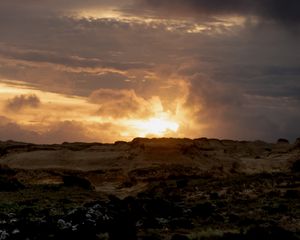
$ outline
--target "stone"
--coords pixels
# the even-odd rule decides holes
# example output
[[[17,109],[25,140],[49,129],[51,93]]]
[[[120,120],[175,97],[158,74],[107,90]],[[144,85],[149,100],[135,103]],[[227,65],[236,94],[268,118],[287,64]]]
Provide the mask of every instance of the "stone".
[[[60,230],[64,230],[68,229],[72,227],[72,224],[68,222],[64,221],[66,220],[60,219],[57,221],[57,226]]]
[[[9,233],[8,232],[4,230],[0,230],[0,240],[5,240],[9,238]]]

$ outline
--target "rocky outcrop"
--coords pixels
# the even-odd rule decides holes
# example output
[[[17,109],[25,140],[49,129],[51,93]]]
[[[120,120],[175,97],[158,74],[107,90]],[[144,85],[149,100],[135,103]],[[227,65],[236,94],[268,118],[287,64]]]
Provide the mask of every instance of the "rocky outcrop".
[[[184,177],[202,176],[225,177],[238,174],[258,174],[264,172],[290,171],[295,161],[299,159],[300,152],[299,143],[289,144],[287,140],[281,139],[275,144],[258,141],[241,141],[223,140],[202,138],[198,139],[180,139],[170,138],[150,139],[138,138],[129,143],[120,141],[113,144],[89,143],[68,143],[49,145],[40,145],[12,142],[0,142],[0,148],[2,152],[0,159],[0,164],[5,165],[10,169],[17,169],[16,177],[22,182],[38,183],[64,183],[63,177],[72,172],[78,177],[89,181],[96,189],[100,189],[108,182],[114,185],[131,186],[150,180],[176,179]]]

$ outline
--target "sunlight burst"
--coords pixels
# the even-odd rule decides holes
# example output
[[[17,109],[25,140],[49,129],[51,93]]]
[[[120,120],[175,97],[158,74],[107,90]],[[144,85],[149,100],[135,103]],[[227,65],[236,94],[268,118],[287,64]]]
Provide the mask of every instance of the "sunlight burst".
[[[165,118],[155,118],[155,117],[148,120],[140,121],[136,121],[133,123],[134,127],[138,130],[140,137],[144,137],[148,135],[163,136],[167,133],[170,132],[177,132],[179,128],[179,124],[177,122],[169,120]]]

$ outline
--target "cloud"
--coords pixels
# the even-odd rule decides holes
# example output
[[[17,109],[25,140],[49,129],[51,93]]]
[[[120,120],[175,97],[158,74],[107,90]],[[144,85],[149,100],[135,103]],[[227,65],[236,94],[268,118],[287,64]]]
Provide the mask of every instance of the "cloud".
[[[12,140],[25,142],[36,143],[61,143],[66,141],[71,142],[76,142],[83,141],[87,142],[100,141],[101,139],[94,136],[82,123],[74,121],[62,121],[52,123],[48,125],[48,130],[41,132],[36,131],[28,129],[28,127],[20,125],[12,120],[7,119],[7,122],[0,122],[0,140],[6,141],[7,140]],[[0,119],[2,118],[0,115]]]
[[[85,125],[80,122],[74,121],[64,121],[60,122],[55,122],[50,125],[49,130],[41,134],[40,135],[40,140],[36,142],[43,142],[58,143],[67,141],[70,142],[78,142],[82,141],[89,142],[95,141],[100,139],[98,137],[98,139],[89,132]]]
[[[0,114],[0,121],[1,125],[6,125],[12,122],[11,121],[9,118],[8,118],[4,116],[1,116]]]
[[[150,116],[152,112],[151,103],[141,97],[137,96],[134,90],[130,89],[131,90],[125,89],[98,89],[91,94],[89,98],[90,102],[98,104],[100,106],[97,114],[103,117],[122,118],[133,118],[131,117],[145,118]]]
[[[27,0],[25,5],[23,0],[12,0],[1,3],[1,8],[15,8],[15,11],[27,9],[25,10],[30,11],[34,11],[41,12],[42,15],[45,11],[50,12],[62,13],[85,9],[96,8],[104,8],[114,6],[116,7],[124,5],[124,1],[120,0],[42,0],[44,1]],[[127,0],[126,5],[131,2],[131,0]]]
[[[118,124],[113,122],[101,123],[95,123],[80,121],[61,121],[47,122],[43,130],[33,130],[31,126],[23,125],[5,117],[0,116],[0,140],[3,141],[12,140],[17,141],[34,143],[41,144],[52,144],[56,143],[59,144],[65,142],[95,142],[110,143],[119,140],[125,140],[130,141],[136,136],[123,136],[121,132],[128,132],[128,126]],[[39,129],[40,127],[38,124],[37,126]]]
[[[34,94],[30,94],[28,95],[20,95],[16,96],[13,98],[8,100],[5,107],[6,107],[7,110],[12,111],[19,111],[25,108],[37,108],[40,106],[41,102],[39,98],[35,95]]]
[[[171,14],[180,15],[191,16],[191,14],[198,14],[198,15],[215,17],[225,15],[237,15],[242,16],[247,15],[251,15],[268,19],[273,19],[280,22],[291,23],[291,24],[295,23],[299,24],[300,20],[300,14],[299,16],[300,6],[300,2],[297,0],[288,0],[290,1],[282,0],[143,0],[144,4],[149,7],[155,10],[160,10],[164,12],[170,12]]]
[[[267,141],[273,142],[280,137],[284,137],[292,140],[296,139],[300,132],[300,127],[296,124],[300,119],[300,114],[297,109],[300,103],[300,100],[289,98],[282,96],[274,96],[270,97],[254,95],[245,93],[245,89],[235,84],[217,81],[206,76],[196,75],[190,79],[192,85],[190,94],[186,104],[186,108],[193,106],[200,106],[191,118],[202,126],[199,130],[200,134],[205,137],[222,138],[246,140],[252,140],[263,139]]]
[[[147,118],[160,107],[174,115],[178,112],[186,118],[180,129],[185,129],[180,136],[196,137],[200,135],[218,137],[271,139],[286,134],[291,138],[300,133],[298,126],[299,118],[298,110],[300,86],[299,78],[300,58],[299,36],[292,34],[281,26],[299,26],[299,0],[138,0],[134,1],[112,0],[53,0],[35,1],[11,0],[0,3],[0,81],[19,80],[25,83],[18,85],[18,93],[22,93],[23,86],[36,88],[44,92],[53,92],[72,96],[73,100],[69,99],[59,100],[71,106],[59,107],[58,98],[54,105],[42,94],[37,94],[44,104],[35,111],[43,114],[36,116],[30,111],[19,112],[15,115],[11,112],[1,112],[7,117],[12,117],[16,133],[10,132],[13,137],[28,136],[23,139],[37,139],[45,143],[47,137],[53,141],[57,138],[63,140],[78,128],[79,134],[70,139],[88,141],[94,129],[100,129],[98,139],[111,141],[122,138],[120,131],[126,132],[126,126],[120,124],[119,120]],[[3,98],[1,107],[9,97],[12,107],[6,107],[14,111],[36,107],[26,94],[13,99],[14,94]],[[84,119],[118,122],[112,125],[93,125]],[[77,104],[74,99],[79,96],[82,102],[89,101],[88,107],[84,104]],[[106,9],[112,10],[107,15],[97,17],[98,10],[105,13]],[[187,96],[186,109],[178,108],[178,102],[183,103]],[[89,9],[94,11],[97,15],[89,15]],[[179,112],[186,111],[194,114],[186,115]],[[43,129],[43,133],[35,129]],[[6,131],[3,126],[2,133]]]

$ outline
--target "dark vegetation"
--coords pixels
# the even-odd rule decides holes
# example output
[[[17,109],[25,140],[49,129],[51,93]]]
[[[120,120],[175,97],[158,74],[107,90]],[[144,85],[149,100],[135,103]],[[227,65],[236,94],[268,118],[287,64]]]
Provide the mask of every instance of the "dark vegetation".
[[[22,184],[14,177],[15,171],[6,166],[0,165],[0,192],[3,192],[16,191],[24,188],[23,184]]]
[[[64,186],[69,187],[79,187],[88,190],[93,190],[94,188],[90,182],[86,179],[84,178],[72,175],[67,175],[69,176],[63,176],[63,182]]]
[[[299,174],[300,170],[300,159],[296,161],[295,161],[292,166],[291,170],[294,172],[298,172]]]
[[[299,160],[291,168],[291,173],[267,173],[252,175],[236,175],[226,178],[215,178],[207,176],[187,176],[177,174],[165,180],[149,179],[148,187],[134,196],[129,196],[121,199],[116,196],[95,191],[91,184],[86,178],[72,174],[62,176],[64,182],[54,185],[33,185],[20,183],[15,177],[17,171],[4,166],[0,167],[0,239],[94,239],[151,240],[156,239],[179,240],[234,240],[238,239],[247,240],[300,239],[299,225],[300,221],[300,185]],[[134,171],[135,181],[120,184],[123,189],[138,184],[138,176],[145,182],[146,170]],[[183,173],[188,170],[183,169]]]

